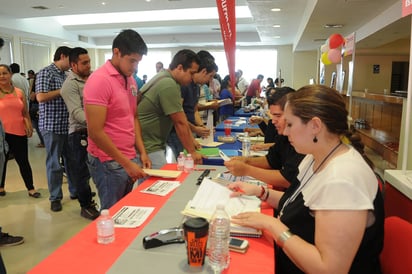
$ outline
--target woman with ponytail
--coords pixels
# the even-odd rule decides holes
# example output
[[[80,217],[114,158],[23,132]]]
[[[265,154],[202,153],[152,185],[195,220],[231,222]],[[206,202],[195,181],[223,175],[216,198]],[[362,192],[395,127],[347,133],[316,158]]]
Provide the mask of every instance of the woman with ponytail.
[[[251,212],[232,216],[232,222],[245,226],[249,226],[265,230],[270,233],[276,242],[276,273],[380,273],[379,255],[383,244],[383,227],[384,221],[383,202],[375,174],[357,149],[363,150],[363,146],[359,144],[359,140],[348,131],[347,112],[343,98],[336,90],[320,85],[309,85],[301,88],[296,92],[289,95],[285,110],[286,128],[284,132],[298,153],[307,154],[299,165],[298,184],[291,185],[284,193],[255,186],[239,181],[228,186],[234,191],[233,196],[242,194],[255,195],[266,201],[277,210],[278,218]],[[346,144],[353,141],[354,146]]]

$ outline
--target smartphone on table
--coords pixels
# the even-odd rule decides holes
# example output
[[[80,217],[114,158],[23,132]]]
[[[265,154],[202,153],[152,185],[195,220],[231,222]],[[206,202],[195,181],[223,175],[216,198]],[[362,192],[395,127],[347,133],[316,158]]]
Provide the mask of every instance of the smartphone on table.
[[[232,251],[243,253],[245,253],[247,250],[249,246],[249,242],[247,240],[239,238],[231,237],[230,238],[229,245],[229,249]]]

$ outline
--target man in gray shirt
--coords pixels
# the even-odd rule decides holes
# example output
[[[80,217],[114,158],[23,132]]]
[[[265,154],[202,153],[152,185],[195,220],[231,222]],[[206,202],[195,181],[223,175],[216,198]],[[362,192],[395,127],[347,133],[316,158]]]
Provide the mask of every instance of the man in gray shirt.
[[[71,69],[61,89],[61,95],[66,105],[69,112],[68,158],[67,169],[73,181],[76,185],[77,197],[81,207],[81,216],[93,220],[99,216],[99,212],[96,208],[96,205],[92,199],[92,194],[89,183],[90,176],[88,168],[86,163],[87,159],[87,127],[83,104],[83,90],[85,83],[91,72],[90,67],[90,58],[86,49],[78,47],[71,49],[69,57],[69,61]]]

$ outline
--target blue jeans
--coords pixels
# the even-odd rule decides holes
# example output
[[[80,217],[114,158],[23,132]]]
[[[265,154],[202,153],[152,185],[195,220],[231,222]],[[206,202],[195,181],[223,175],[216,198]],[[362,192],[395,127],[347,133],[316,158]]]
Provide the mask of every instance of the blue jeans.
[[[149,157],[152,163],[152,169],[159,169],[165,165],[167,163],[166,158],[166,154],[164,150],[159,150],[161,151],[157,151],[149,153],[148,152],[148,157]]]
[[[81,207],[89,207],[92,203],[92,198],[91,189],[89,183],[90,175],[89,170],[87,164],[88,155],[87,150],[87,130],[82,131],[74,132],[68,135],[68,147],[69,149],[67,155],[68,159],[67,166],[67,170],[70,174],[70,177],[75,184],[76,184],[77,196]]]
[[[172,130],[169,135],[166,143],[171,149],[173,153],[176,160],[179,155],[179,153],[183,151],[183,146],[175,130]]]
[[[67,134],[56,134],[50,131],[43,130],[42,134],[45,144],[47,154],[46,161],[46,169],[48,181],[48,186],[50,195],[49,200],[52,201],[61,200],[63,197],[62,191],[63,169],[60,162],[60,158],[63,158],[63,162],[66,163],[68,162],[67,154],[68,150],[67,143]],[[71,193],[71,196],[76,196],[76,189],[71,179],[70,174],[65,166],[69,188],[69,192]]]
[[[120,164],[113,160],[109,161],[102,162],[97,158],[88,153],[88,165],[89,171],[97,188],[100,201],[100,205],[101,210],[108,209],[132,190],[134,182],[128,175],[124,168]],[[137,158],[131,160],[136,163],[138,163]]]

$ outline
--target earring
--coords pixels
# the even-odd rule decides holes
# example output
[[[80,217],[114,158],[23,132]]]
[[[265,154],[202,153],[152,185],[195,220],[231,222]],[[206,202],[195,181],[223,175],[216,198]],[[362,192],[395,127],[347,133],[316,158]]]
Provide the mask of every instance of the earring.
[[[316,136],[313,138],[313,142],[316,143],[318,142],[318,140]]]

